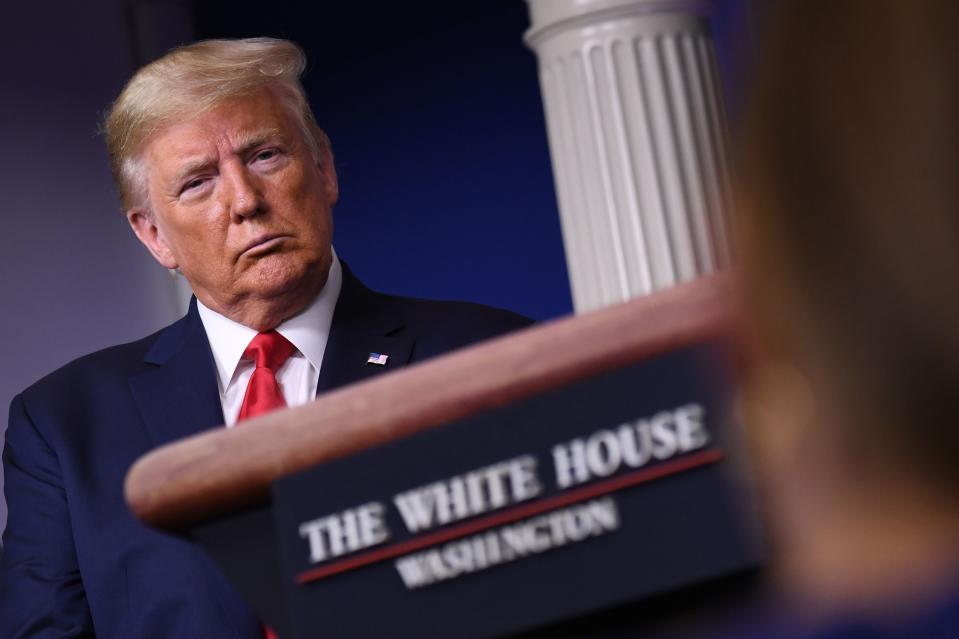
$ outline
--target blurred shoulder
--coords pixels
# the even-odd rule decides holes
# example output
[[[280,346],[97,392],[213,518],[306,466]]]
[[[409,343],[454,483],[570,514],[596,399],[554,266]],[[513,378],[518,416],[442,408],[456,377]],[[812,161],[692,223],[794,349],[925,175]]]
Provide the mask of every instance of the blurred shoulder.
[[[428,327],[432,330],[473,331],[491,336],[527,327],[534,323],[532,319],[508,310],[472,302],[431,300],[418,298],[390,296],[402,306],[404,317],[411,326],[421,326]]]

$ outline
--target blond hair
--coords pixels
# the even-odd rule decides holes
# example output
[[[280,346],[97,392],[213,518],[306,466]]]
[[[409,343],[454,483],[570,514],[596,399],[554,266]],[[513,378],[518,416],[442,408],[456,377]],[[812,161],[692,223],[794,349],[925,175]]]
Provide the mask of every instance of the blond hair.
[[[126,85],[105,117],[102,128],[109,152],[113,176],[118,188],[123,210],[140,207],[149,209],[142,154],[146,144],[152,135],[175,122],[197,116],[227,101],[265,89],[271,90],[275,96],[294,116],[315,160],[319,162],[329,150],[328,138],[316,123],[299,80],[306,63],[304,52],[291,41],[271,38],[250,38],[238,40],[206,40],[177,48],[139,70]]]

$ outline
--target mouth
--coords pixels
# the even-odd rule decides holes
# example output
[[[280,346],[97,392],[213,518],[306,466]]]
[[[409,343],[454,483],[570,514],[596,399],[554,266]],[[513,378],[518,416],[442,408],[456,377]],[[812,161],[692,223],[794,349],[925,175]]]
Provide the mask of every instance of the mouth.
[[[256,238],[246,245],[241,252],[241,257],[255,257],[272,251],[279,247],[290,236],[279,234],[266,234]]]

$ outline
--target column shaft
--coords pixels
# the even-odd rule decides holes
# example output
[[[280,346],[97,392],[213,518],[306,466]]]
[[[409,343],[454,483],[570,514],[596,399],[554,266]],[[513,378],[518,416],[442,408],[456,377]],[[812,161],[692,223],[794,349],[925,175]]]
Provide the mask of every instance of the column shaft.
[[[623,0],[529,0],[534,24],[526,36],[527,43],[537,52],[553,167],[574,302],[577,311],[592,309],[688,281],[729,264],[725,217],[729,205],[724,122],[714,52],[702,2]]]

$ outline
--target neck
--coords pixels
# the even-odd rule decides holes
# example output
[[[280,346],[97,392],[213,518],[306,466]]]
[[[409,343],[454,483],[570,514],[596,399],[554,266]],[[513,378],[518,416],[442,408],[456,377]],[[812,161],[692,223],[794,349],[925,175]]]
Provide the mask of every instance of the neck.
[[[288,319],[300,313],[312,303],[324,288],[328,279],[328,274],[323,277],[305,282],[298,286],[284,290],[281,295],[273,297],[247,297],[226,303],[197,294],[198,299],[207,307],[231,320],[260,332],[272,330]]]

